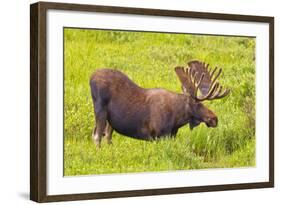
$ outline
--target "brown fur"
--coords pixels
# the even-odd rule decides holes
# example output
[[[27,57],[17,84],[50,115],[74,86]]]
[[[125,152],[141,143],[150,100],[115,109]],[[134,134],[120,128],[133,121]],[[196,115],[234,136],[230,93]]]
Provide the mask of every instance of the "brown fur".
[[[111,135],[113,130],[130,137],[145,140],[153,140],[165,136],[175,136],[179,128],[187,124],[192,128],[198,125],[202,122],[205,122],[207,126],[213,127],[217,126],[217,119],[216,115],[201,103],[194,100],[188,95],[175,93],[164,89],[155,88],[153,89],[145,89],[140,87],[133,82],[125,75],[119,71],[110,69],[98,69],[91,77],[90,81],[91,91],[94,107],[96,122],[96,126],[93,133],[93,138],[98,147],[100,144],[102,136],[105,135],[109,143],[111,143]]]

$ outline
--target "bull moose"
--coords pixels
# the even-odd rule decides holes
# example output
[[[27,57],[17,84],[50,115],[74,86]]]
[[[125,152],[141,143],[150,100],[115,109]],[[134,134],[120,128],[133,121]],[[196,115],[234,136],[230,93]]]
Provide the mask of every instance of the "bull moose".
[[[225,97],[230,93],[229,89],[222,90],[222,86],[217,82],[217,78],[221,75],[222,69],[208,69],[209,65],[196,60],[188,62],[187,68],[179,66],[175,67],[175,71],[182,85],[183,94],[177,93],[160,88],[147,89],[140,87],[127,77],[126,75],[119,71],[111,69],[99,69],[94,72],[90,79],[91,94],[94,106],[95,119],[96,123],[92,136],[94,142],[99,147],[103,136],[110,145],[113,131],[114,130],[123,135],[142,140],[154,140],[166,136],[175,137],[179,128],[185,125],[189,124],[191,130],[203,122],[209,127],[216,127],[218,123],[218,119],[215,113],[202,104],[202,101],[218,99]],[[200,90],[200,96],[197,94]]]

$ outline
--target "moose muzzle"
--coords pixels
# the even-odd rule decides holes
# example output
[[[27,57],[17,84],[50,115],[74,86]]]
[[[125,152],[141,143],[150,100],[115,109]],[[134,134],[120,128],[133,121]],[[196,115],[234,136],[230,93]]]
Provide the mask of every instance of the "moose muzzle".
[[[218,122],[218,118],[216,117],[212,117],[214,118],[208,118],[205,122],[206,126],[209,127],[217,127]]]

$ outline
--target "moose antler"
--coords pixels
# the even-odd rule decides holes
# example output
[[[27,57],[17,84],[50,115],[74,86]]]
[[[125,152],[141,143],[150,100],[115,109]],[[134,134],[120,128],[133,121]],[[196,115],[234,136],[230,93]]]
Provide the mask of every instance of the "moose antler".
[[[219,69],[219,71],[217,67],[213,68],[215,69],[209,68],[209,64],[207,64],[197,61],[192,61],[188,63],[188,66],[186,74],[190,81],[194,86],[194,92],[190,94],[193,98],[199,101],[210,100],[218,99],[222,98],[226,96],[230,93],[230,89],[226,89],[222,92],[223,88],[219,83],[220,82],[216,82],[218,78],[222,72],[222,68]],[[199,96],[198,95],[198,90],[199,88],[202,94],[203,95]],[[197,77],[199,75],[201,75],[198,81]]]
[[[215,69],[209,68],[209,64],[207,64],[197,61],[191,61],[189,62],[188,63],[188,67],[186,70],[182,67],[176,67],[175,70],[182,84],[182,85],[191,96],[193,98],[198,101],[211,100],[218,99],[222,98],[226,96],[230,93],[230,89],[226,89],[222,92],[223,88],[218,82],[216,82],[222,71],[221,67],[219,70],[216,66]],[[200,90],[202,95],[198,97],[198,90]]]

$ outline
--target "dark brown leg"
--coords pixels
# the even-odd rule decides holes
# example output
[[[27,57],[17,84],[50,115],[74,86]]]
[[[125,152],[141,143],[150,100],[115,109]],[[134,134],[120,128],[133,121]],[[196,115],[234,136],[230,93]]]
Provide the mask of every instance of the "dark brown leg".
[[[109,123],[110,122],[107,122],[104,134],[105,139],[106,139],[108,144],[112,144],[112,137],[113,129]]]
[[[94,136],[95,138],[97,128],[96,125],[95,125],[92,132],[92,139],[94,142]]]
[[[170,136],[173,138],[175,138],[177,134],[178,130],[178,129],[174,130],[173,130]]]
[[[93,133],[93,140],[97,147],[100,147],[101,140],[104,132],[105,131],[106,123],[106,118],[107,114],[106,110],[103,106],[99,106],[101,105],[97,103],[95,105],[95,112],[96,126]]]

